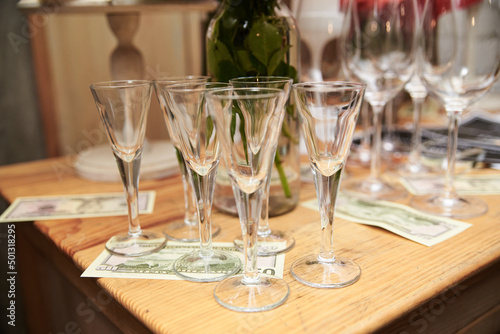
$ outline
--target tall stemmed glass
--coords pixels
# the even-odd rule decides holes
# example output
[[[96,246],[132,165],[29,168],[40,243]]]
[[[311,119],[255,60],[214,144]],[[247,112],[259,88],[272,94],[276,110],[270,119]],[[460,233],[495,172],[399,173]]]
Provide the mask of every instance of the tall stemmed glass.
[[[214,291],[215,298],[222,305],[235,311],[251,312],[267,310],[277,307],[285,301],[289,294],[288,284],[282,279],[269,275],[259,274],[256,264],[257,250],[257,234],[263,198],[275,153],[284,115],[285,92],[281,89],[256,87],[258,88],[237,88],[208,92],[207,97],[210,112],[213,116],[236,201],[243,236],[245,260],[244,273],[225,279],[218,284]]]
[[[409,94],[411,98],[413,106],[413,114],[410,150],[408,157],[408,161],[399,169],[399,174],[403,176],[415,176],[430,173],[431,169],[423,164],[421,160],[422,142],[422,137],[421,114],[423,104],[428,93],[425,87],[422,83],[417,73],[411,79],[405,86],[405,89]]]
[[[294,85],[293,89],[301,122],[301,127],[304,137],[314,178],[319,205],[321,221],[321,241],[319,254],[315,254],[304,257],[294,262],[290,270],[293,277],[303,284],[319,288],[340,288],[356,282],[360,276],[361,270],[354,261],[341,257],[335,256],[333,246],[333,230],[335,206],[340,184],[341,178],[349,151],[365,88],[364,84],[344,82],[325,82],[323,83],[303,83]]]
[[[146,128],[147,115],[149,110],[153,85],[151,81],[135,80],[128,81],[116,81],[95,83],[90,86],[91,91],[110,143],[113,154],[116,160],[123,184],[127,202],[129,227],[128,233],[123,233],[112,237],[106,244],[106,249],[115,254],[126,256],[139,256],[152,253],[164,247],[166,239],[163,234],[141,229],[139,220],[138,201],[138,188],[140,167]]]
[[[258,255],[272,255],[288,251],[295,245],[295,239],[290,234],[279,230],[271,230],[269,223],[269,192],[272,176],[266,180],[261,213],[261,217],[259,222],[257,234],[257,249]],[[293,81],[291,78],[279,76],[254,76],[252,77],[240,77],[229,80],[233,87],[253,87],[274,88],[283,89],[286,95],[285,98],[288,101]],[[243,239],[241,235],[233,240],[237,248],[243,251]],[[283,108],[294,108],[288,102]],[[280,159],[277,153],[274,160]]]
[[[343,186],[344,191],[357,196],[387,200],[405,197],[408,193],[400,184],[381,179],[381,131],[382,113],[387,102],[395,97],[412,75],[416,48],[415,36],[418,18],[414,0],[375,0],[369,1],[351,0],[343,34],[343,59],[350,76],[366,84],[366,99],[372,107],[374,132],[370,165],[370,176],[366,179],[351,179],[346,181]]]
[[[155,80],[155,87],[157,96],[162,110],[169,135],[175,148],[181,174],[184,192],[184,201],[185,211],[183,220],[171,222],[165,227],[164,232],[169,239],[179,241],[192,242],[199,241],[199,230],[197,214],[197,207],[193,191],[193,187],[189,181],[189,177],[185,161],[180,151],[179,142],[174,131],[172,129],[172,124],[174,116],[170,109],[166,100],[167,96],[165,88],[171,85],[178,84],[184,82],[208,82],[212,79],[207,76],[180,76],[176,77],[163,77]],[[220,228],[216,225],[212,225],[212,235],[215,236],[220,232]]]
[[[407,91],[411,98],[413,106],[413,117],[410,150],[408,157],[408,162],[399,169],[399,173],[403,176],[415,176],[430,173],[432,170],[421,162],[421,155],[422,133],[421,120],[422,106],[428,94],[427,90],[420,79],[419,74],[421,70],[421,66],[420,57],[416,57],[414,74],[409,81],[405,84],[404,89]],[[425,0],[417,0],[417,12],[419,16],[417,30],[419,35],[421,32],[421,23]]]
[[[484,214],[487,210],[487,205],[477,198],[458,196],[454,186],[454,174],[458,136],[458,125],[461,114],[470,104],[484,95],[493,85],[498,78],[500,70],[500,9],[498,1],[482,0],[442,0],[438,2],[427,2],[424,13],[421,42],[422,50],[422,65],[421,79],[429,92],[443,104],[449,118],[448,137],[447,166],[445,178],[445,187],[440,195],[432,195],[412,198],[411,205],[417,209],[438,215],[461,218],[467,218]]]
[[[188,167],[188,174],[194,190],[197,206],[199,229],[200,249],[182,256],[174,262],[173,269],[177,275],[187,280],[199,282],[218,281],[241,270],[241,261],[237,256],[227,252],[212,248],[212,205],[216,174],[220,157],[220,151],[217,131],[215,131],[212,117],[208,113],[205,96],[209,90],[231,87],[226,83],[207,83],[191,82],[164,87],[168,96],[167,101],[173,114],[172,130],[176,134],[181,152]]]

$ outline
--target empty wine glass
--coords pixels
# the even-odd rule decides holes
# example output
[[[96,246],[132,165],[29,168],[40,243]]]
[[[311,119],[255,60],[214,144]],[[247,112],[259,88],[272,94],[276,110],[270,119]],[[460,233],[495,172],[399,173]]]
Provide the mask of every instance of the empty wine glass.
[[[301,127],[305,140],[311,167],[313,173],[319,205],[321,228],[320,253],[304,257],[294,262],[290,270],[293,277],[298,281],[306,285],[321,288],[340,288],[356,282],[360,276],[361,270],[357,264],[351,260],[339,256],[335,256],[333,248],[333,230],[335,206],[342,175],[350,147],[365,88],[364,84],[344,82],[326,82],[322,83],[303,83],[294,85],[293,89],[301,122]]]
[[[258,88],[237,88],[212,91],[207,94],[208,106],[215,123],[227,169],[232,185],[243,235],[245,263],[243,274],[226,278],[217,285],[214,291],[215,298],[222,305],[235,311],[251,312],[267,310],[277,307],[285,301],[289,294],[288,284],[282,279],[270,275],[260,274],[256,266],[257,250],[257,232],[262,206],[262,201],[273,162],[284,114],[285,93],[282,89],[256,87]]]
[[[400,167],[398,171],[400,175],[414,177],[416,176],[430,173],[431,169],[423,164],[421,160],[422,141],[421,113],[423,104],[427,95],[427,91],[425,87],[422,83],[418,75],[416,69],[416,72],[410,81],[405,85],[405,89],[409,94],[411,98],[413,106],[413,110],[412,131],[411,136],[410,151],[408,155],[408,160],[404,165]]]
[[[421,46],[422,68],[420,78],[430,94],[438,99],[444,106],[449,118],[447,159],[445,181],[445,186],[442,193],[416,197],[411,200],[411,205],[420,210],[439,215],[460,218],[468,218],[487,213],[487,205],[482,201],[474,197],[463,197],[458,195],[454,186],[454,174],[458,136],[458,127],[460,116],[469,105],[484,95],[493,85],[498,78],[500,69],[500,9],[498,1],[482,0],[469,1],[457,0],[442,0],[438,2],[427,2],[424,12],[422,30]]]
[[[166,239],[163,234],[141,229],[139,220],[138,201],[138,188],[140,168],[147,119],[153,86],[152,82],[141,80],[131,80],[127,81],[114,81],[91,84],[90,88],[112,149],[113,154],[116,160],[123,184],[127,202],[129,227],[128,233],[123,233],[112,237],[106,244],[106,249],[115,254],[126,256],[139,256],[152,253],[164,247]]]
[[[182,256],[174,262],[173,269],[177,275],[187,280],[200,282],[218,281],[241,270],[241,261],[237,256],[227,252],[212,248],[212,233],[211,229],[212,205],[216,174],[220,157],[220,151],[217,131],[215,131],[212,117],[208,113],[205,96],[206,92],[215,89],[230,87],[228,83],[211,83],[187,82],[165,87],[168,98],[166,99],[173,114],[172,129],[178,140],[179,148],[188,167],[188,174],[193,187],[196,200],[199,226],[200,249]]]
[[[172,124],[174,116],[169,107],[166,99],[168,97],[165,91],[165,87],[184,82],[209,82],[211,79],[207,76],[180,76],[176,77],[166,77],[155,79],[155,87],[158,100],[163,113],[168,132],[175,149],[178,162],[181,173],[184,192],[184,205],[185,211],[183,220],[179,221],[169,222],[163,231],[169,239],[179,241],[192,242],[199,241],[199,230],[196,204],[192,186],[189,180],[186,164],[179,148],[179,144],[175,133],[172,129]],[[212,236],[216,236],[220,232],[220,228],[216,225],[212,225]]]
[[[430,173],[431,169],[423,164],[422,165],[421,158],[422,130],[421,123],[421,114],[423,104],[428,94],[427,90],[420,79],[419,75],[421,68],[420,57],[416,57],[414,74],[410,80],[405,85],[404,89],[407,91],[411,98],[413,106],[413,115],[411,139],[410,150],[407,163],[402,166],[399,170],[399,173],[403,176],[415,176]],[[425,0],[417,0],[417,11],[419,18],[417,28],[417,33],[421,34],[421,23]]]
[[[350,76],[359,81],[366,83],[366,99],[372,107],[373,113],[373,124],[374,130],[370,166],[370,176],[366,179],[351,179],[346,181],[343,186],[343,190],[352,195],[374,199],[398,199],[406,196],[407,192],[400,184],[381,178],[381,144],[382,113],[386,104],[395,97],[412,75],[416,48],[415,38],[417,18],[416,8],[414,0],[373,0],[368,2],[360,0],[351,0],[343,31],[343,59],[347,70]]]
[[[288,232],[277,230],[271,230],[269,223],[269,192],[272,176],[267,179],[265,186],[266,190],[263,195],[263,201],[262,205],[261,216],[258,227],[257,236],[257,249],[258,255],[272,255],[284,252],[289,250],[295,245],[295,239]],[[252,77],[240,77],[229,80],[233,87],[253,87],[276,88],[284,90],[286,95],[285,98],[288,101],[293,81],[291,78],[279,76],[254,76]],[[243,250],[243,240],[241,235],[235,238],[234,243],[238,249]],[[275,158],[275,164],[280,164],[280,158],[277,151]],[[283,108],[293,108],[293,106],[287,103]]]

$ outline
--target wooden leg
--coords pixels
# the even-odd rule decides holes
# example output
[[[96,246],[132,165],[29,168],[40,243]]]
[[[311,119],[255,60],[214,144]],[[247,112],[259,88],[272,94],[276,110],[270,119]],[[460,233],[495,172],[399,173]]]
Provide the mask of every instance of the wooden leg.
[[[118,40],[118,44],[111,56],[110,66],[113,80],[119,80],[144,79],[144,63],[142,54],[133,44],[133,38],[138,29],[140,16],[138,12],[133,13],[108,13],[107,16],[109,25],[112,31]]]

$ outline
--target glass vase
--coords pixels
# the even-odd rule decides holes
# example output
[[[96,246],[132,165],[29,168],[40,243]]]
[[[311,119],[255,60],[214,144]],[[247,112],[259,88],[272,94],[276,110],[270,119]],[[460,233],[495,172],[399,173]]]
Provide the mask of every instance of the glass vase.
[[[206,37],[207,66],[208,74],[214,81],[227,82],[232,78],[251,76],[286,76],[292,78],[295,83],[299,81],[299,71],[300,39],[295,20],[287,6],[279,0],[262,1],[258,0],[223,0],[209,24]],[[276,216],[290,211],[298,205],[300,188],[299,126],[297,112],[292,100],[287,103],[286,112],[271,173],[271,182],[269,194],[269,216]],[[213,205],[219,210],[234,215],[238,214],[231,185],[225,166],[221,163],[218,171]]]

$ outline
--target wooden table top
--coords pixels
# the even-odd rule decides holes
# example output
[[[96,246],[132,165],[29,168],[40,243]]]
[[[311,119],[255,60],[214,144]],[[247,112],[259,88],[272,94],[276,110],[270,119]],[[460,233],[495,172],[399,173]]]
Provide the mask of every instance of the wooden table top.
[[[296,246],[286,254],[284,278],[290,287],[290,295],[285,304],[273,310],[248,314],[231,311],[219,305],[212,296],[216,283],[196,283],[183,281],[101,278],[77,278],[90,284],[96,284],[110,295],[124,308],[154,333],[323,333],[363,333],[376,331],[399,319],[406,319],[411,326],[412,311],[424,303],[437,298],[462,282],[477,273],[497,265],[500,261],[500,195],[479,196],[489,204],[489,213],[467,221],[474,225],[462,233],[431,247],[420,245],[379,228],[354,223],[340,219],[336,219],[334,236],[336,253],[353,259],[360,265],[362,272],[360,280],[351,286],[339,289],[316,289],[301,284],[294,280],[289,271],[290,264],[301,256],[317,252],[319,247],[319,213],[299,205],[293,212],[269,220],[271,227],[288,231],[296,237]],[[82,179],[74,174],[70,157],[59,158],[0,167],[0,195],[11,203],[16,197],[99,193],[123,191],[121,184],[96,182]],[[127,227],[127,217],[107,217],[103,218],[69,219],[35,222],[34,227],[40,231],[58,251],[68,256],[79,271],[83,272],[103,250],[105,241],[114,234],[125,231]],[[170,221],[183,217],[182,183],[179,176],[153,181],[141,181],[139,190],[155,190],[157,195],[154,213],[141,216],[142,227],[160,231]],[[221,232],[213,241],[231,241],[240,231],[238,219],[216,212],[212,220],[221,227]],[[301,190],[301,202],[316,197],[313,183],[303,183]],[[500,173],[484,169],[474,172],[481,173]],[[452,323],[463,328],[460,317]],[[410,195],[399,203],[409,203]]]

